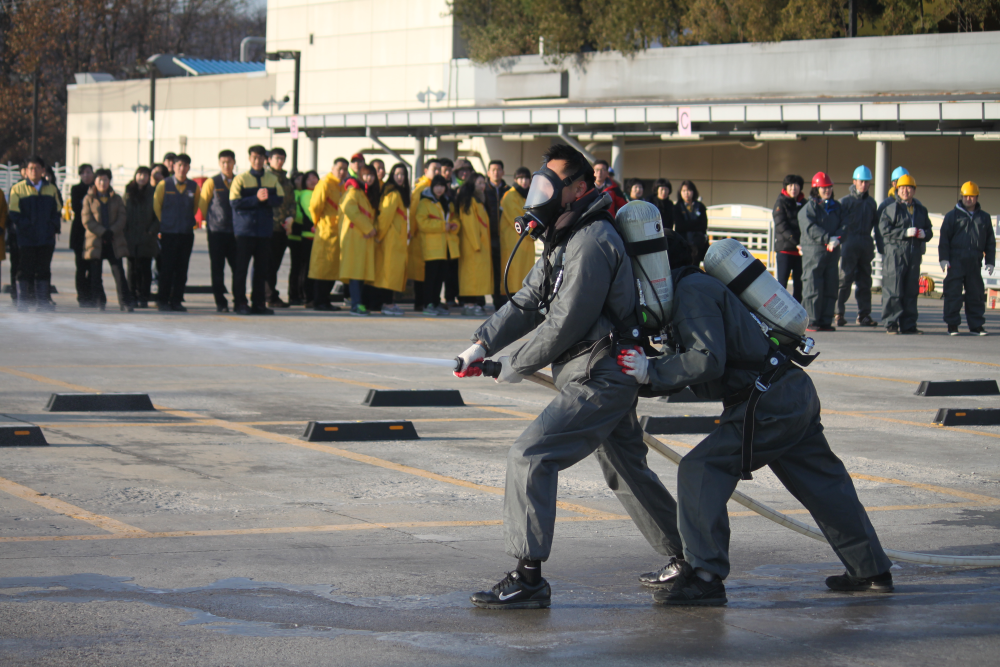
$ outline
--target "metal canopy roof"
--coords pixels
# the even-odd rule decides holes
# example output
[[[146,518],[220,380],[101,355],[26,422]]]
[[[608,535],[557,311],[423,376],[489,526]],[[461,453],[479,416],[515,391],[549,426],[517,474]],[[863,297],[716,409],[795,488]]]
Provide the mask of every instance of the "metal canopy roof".
[[[588,135],[603,134],[642,137],[658,136],[664,141],[688,139],[677,135],[678,109],[689,108],[694,137],[754,135],[763,140],[787,138],[780,135],[840,134],[875,140],[898,140],[907,136],[982,135],[978,138],[1000,139],[1000,96],[962,95],[903,99],[782,100],[772,99],[725,102],[596,105],[584,106],[550,105],[363,112],[300,115],[300,130],[314,137],[395,136],[449,136],[453,135],[498,136],[520,134],[555,135]],[[249,117],[249,128],[287,131],[289,116]],[[584,138],[602,140],[594,135]]]
[[[227,74],[265,72],[265,64],[261,62],[246,62],[213,60],[182,57],[174,57],[172,61],[185,70],[189,75],[196,76],[220,74]]]

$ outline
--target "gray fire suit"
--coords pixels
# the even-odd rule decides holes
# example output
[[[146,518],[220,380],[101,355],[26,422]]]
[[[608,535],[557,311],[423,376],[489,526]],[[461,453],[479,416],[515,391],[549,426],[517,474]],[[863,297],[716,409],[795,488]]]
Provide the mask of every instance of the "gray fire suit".
[[[944,304],[944,321],[949,325],[957,327],[961,322],[961,310],[963,303],[963,287],[967,323],[970,329],[977,329],[985,325],[985,287],[982,276],[982,264],[995,266],[996,256],[996,241],[990,214],[983,211],[977,202],[974,211],[967,211],[960,202],[944,217],[939,238],[939,261],[950,261],[943,286]]]
[[[558,473],[594,453],[607,482],[650,545],[664,556],[681,555],[681,541],[676,525],[676,502],[646,463],[647,448],[636,415],[638,385],[633,378],[622,373],[615,358],[605,351],[565,359],[590,343],[606,339],[614,327],[603,311],[609,307],[622,321],[634,310],[635,290],[632,269],[621,238],[606,218],[584,224],[601,216],[611,203],[609,195],[593,195],[581,201],[584,205],[578,230],[565,240],[564,273],[562,284],[547,313],[522,312],[508,302],[474,333],[492,356],[534,330],[534,336],[510,356],[512,368],[522,375],[529,375],[551,363],[559,394],[513,444],[508,454],[504,517],[504,534],[507,553],[516,558],[546,561],[550,553],[556,513]],[[541,258],[525,279],[522,287],[513,298],[518,304],[536,306],[541,298],[544,267]]]
[[[927,210],[915,197],[907,207],[898,197],[883,208],[878,224],[884,247],[882,266],[882,310],[881,325],[887,328],[896,325],[901,333],[915,330],[918,317],[918,305],[920,264],[925,250],[926,242],[932,238],[933,233]],[[906,237],[907,228],[923,229],[926,238]]]
[[[840,284],[837,305],[837,315],[844,315],[852,284],[856,284],[856,300],[858,308],[858,318],[863,319],[871,313],[872,262],[875,256],[875,248],[872,231],[877,222],[877,205],[867,192],[860,194],[852,183],[848,196],[843,197],[840,202],[843,213],[844,227],[841,250]]]
[[[844,218],[840,203],[833,199],[825,201],[814,199],[806,203],[798,214],[799,226],[802,231],[801,239],[803,262],[803,304],[808,314],[810,326],[832,326],[839,286],[839,267],[840,247],[830,251],[826,247],[833,237],[841,237],[844,233]]]
[[[828,446],[820,419],[820,403],[813,384],[804,371],[794,365],[774,381],[757,405],[753,445],[752,470],[768,465],[781,482],[810,513],[851,575],[866,577],[889,571],[890,565],[844,465]],[[700,272],[677,280],[680,270],[675,271],[673,334],[679,345],[678,353],[650,363],[650,382],[654,390],[672,390],[688,386],[703,399],[719,400],[745,389],[756,380],[759,372],[736,369],[759,360],[762,367],[770,349],[767,340],[738,297],[716,279]],[[731,569],[728,556],[730,533],[727,504],[740,479],[743,423],[747,402],[725,408],[718,427],[681,460],[678,472],[678,524],[684,544],[684,559],[724,579]]]

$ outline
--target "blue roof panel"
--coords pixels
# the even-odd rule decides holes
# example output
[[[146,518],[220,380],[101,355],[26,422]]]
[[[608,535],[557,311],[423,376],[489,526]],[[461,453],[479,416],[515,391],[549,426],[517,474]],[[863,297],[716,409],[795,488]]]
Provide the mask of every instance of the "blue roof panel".
[[[175,61],[187,69],[192,70],[199,75],[227,74],[261,72],[265,71],[265,62],[248,62],[213,60],[183,57],[176,57]]]

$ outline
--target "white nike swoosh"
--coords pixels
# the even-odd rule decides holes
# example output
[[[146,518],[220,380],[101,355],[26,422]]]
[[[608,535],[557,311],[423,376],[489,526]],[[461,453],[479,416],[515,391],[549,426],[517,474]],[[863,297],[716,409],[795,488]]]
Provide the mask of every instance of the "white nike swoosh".
[[[508,595],[501,594],[500,593],[499,598],[501,601],[505,601],[515,596],[520,594],[522,591],[516,591]]]

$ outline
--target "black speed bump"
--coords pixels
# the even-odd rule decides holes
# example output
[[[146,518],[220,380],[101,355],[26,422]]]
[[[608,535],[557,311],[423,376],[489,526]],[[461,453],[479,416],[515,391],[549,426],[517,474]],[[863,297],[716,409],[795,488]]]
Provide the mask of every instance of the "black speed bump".
[[[938,410],[934,422],[943,426],[972,425],[984,426],[993,425],[1000,425],[1000,409],[994,408],[977,408],[973,409],[953,408],[943,408]]]
[[[721,418],[710,416],[686,416],[655,417],[647,416],[641,416],[640,424],[644,431],[652,435],[689,434],[695,434],[708,433],[714,430],[719,426]]]
[[[387,420],[385,421],[314,421],[309,423],[303,437],[307,442],[359,441],[417,440],[419,437],[412,423],[404,420]]]
[[[131,393],[103,393],[99,394],[73,393],[59,394],[54,392],[44,410],[52,412],[116,412],[139,411],[156,411],[148,394]]]
[[[992,379],[970,379],[966,380],[940,381],[922,381],[914,394],[929,397],[936,396],[965,396],[996,395],[1000,394],[1000,389],[996,380]]]
[[[372,407],[461,407],[465,405],[459,390],[379,390],[373,389],[368,392],[363,404]]]
[[[27,423],[5,423],[0,425],[0,446],[49,446],[41,430],[38,426]]]

